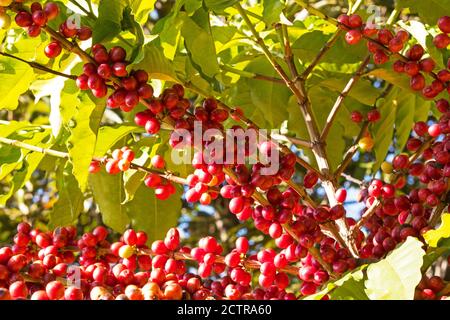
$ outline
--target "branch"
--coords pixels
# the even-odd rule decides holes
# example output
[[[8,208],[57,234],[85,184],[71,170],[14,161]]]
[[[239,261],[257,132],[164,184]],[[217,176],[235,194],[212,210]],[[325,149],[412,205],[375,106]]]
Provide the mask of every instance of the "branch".
[[[375,212],[378,207],[381,203],[378,199],[375,199],[375,200],[372,204],[364,213],[361,217],[361,219],[351,228],[353,232],[354,231],[358,230],[365,225],[365,224],[369,219]]]
[[[225,71],[236,74],[240,75],[240,76],[252,79],[259,80],[267,81],[279,84],[284,84],[283,80],[268,76],[242,70],[239,70],[226,65],[220,65],[220,68]]]
[[[280,134],[279,134],[274,133],[270,136],[276,140],[290,142],[298,146],[305,148],[312,148],[313,144],[309,141],[308,141],[294,137],[287,136]]]
[[[0,143],[1,143],[28,150],[60,158],[66,159],[70,159],[69,153],[59,151],[47,148],[39,147],[32,145],[16,140],[0,137]],[[168,171],[162,171],[145,167],[131,162],[130,169],[141,171],[147,173],[153,173],[158,175],[161,177],[178,184],[182,184],[187,185],[187,181],[183,178],[175,175]],[[95,157],[91,160],[97,161],[103,163],[106,158],[99,158]]]
[[[363,61],[355,73],[348,82],[343,90],[340,94],[335,103],[327,118],[326,123],[321,135],[320,140],[322,141],[326,141],[327,136],[333,124],[333,122],[337,114],[345,99],[348,95],[350,91],[354,86],[356,82],[360,79],[363,72],[370,61],[371,55],[369,54]]]
[[[27,61],[21,58],[8,53],[2,52],[0,52],[0,55],[14,59],[22,62],[25,63],[31,67],[45,72],[70,79],[75,80],[77,79],[77,76],[63,73],[53,70],[41,64],[35,62]]]
[[[309,75],[328,51],[329,51],[339,38],[343,31],[339,27],[333,35],[325,44],[311,63],[303,72],[301,75],[302,80],[306,80]],[[349,15],[357,11],[363,2],[363,0],[358,0],[349,10]],[[311,11],[311,7],[301,1],[295,1],[299,4],[306,9],[314,14],[321,11],[315,9]]]
[[[360,131],[352,146],[348,149],[345,155],[343,160],[336,170],[334,174],[334,178],[337,180],[344,172],[348,165],[350,164],[353,157],[356,153],[357,152],[359,147],[358,143],[361,138],[365,135],[367,131],[369,126],[369,122],[365,121],[362,126]]]
[[[301,75],[301,80],[306,80],[313,70],[324,56],[331,48],[336,42],[339,38],[343,32],[343,30],[342,29],[338,29],[329,40],[325,44],[320,50],[316,57],[314,59],[309,66],[305,69]]]
[[[439,222],[442,214],[447,205],[449,205],[450,201],[450,184],[448,188],[447,187],[447,192],[443,195],[441,199],[441,203],[434,209],[429,220],[429,225],[433,227],[437,225]]]
[[[341,176],[346,179],[345,180],[355,184],[361,187],[365,185],[365,182],[361,180],[355,178],[350,175],[343,173],[341,173]]]
[[[339,165],[334,174],[334,179],[338,179],[344,172],[347,167],[350,163],[353,157],[358,150],[359,146],[358,145],[359,140],[366,134],[370,123],[368,121],[364,121],[360,131],[352,146],[348,149],[341,164]],[[394,86],[390,83],[377,98],[376,101],[384,98],[390,93]],[[377,105],[375,101],[374,106]]]

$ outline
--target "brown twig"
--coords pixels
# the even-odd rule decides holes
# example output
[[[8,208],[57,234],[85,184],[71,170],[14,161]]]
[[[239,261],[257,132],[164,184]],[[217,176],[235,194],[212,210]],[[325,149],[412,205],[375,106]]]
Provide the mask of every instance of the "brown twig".
[[[346,97],[347,97],[350,91],[361,77],[362,74],[369,63],[371,57],[369,54],[363,61],[355,73],[348,82],[345,87],[339,95],[327,118],[325,126],[321,134],[320,139],[322,141],[326,141],[327,136],[331,128],[335,118]]]

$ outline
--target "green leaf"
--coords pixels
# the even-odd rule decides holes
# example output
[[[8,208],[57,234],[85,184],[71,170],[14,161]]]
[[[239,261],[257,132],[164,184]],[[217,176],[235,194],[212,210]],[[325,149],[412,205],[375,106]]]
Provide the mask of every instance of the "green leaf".
[[[78,185],[78,181],[72,173],[72,166],[68,161],[58,166],[56,174],[56,185],[58,192],[58,199],[54,205],[52,210],[50,213],[50,223],[53,227],[69,225],[75,222],[79,215],[83,210],[83,201],[84,199],[83,194]]]
[[[98,132],[97,140],[94,153],[94,156],[101,157],[105,155],[111,147],[115,145],[119,140],[128,135],[132,133],[141,131],[141,128],[135,126],[127,125],[122,125],[118,126],[104,126],[99,129]]]
[[[143,183],[136,192],[132,201],[127,203],[126,206],[133,225],[147,233],[150,241],[163,238],[168,229],[176,226],[179,217],[181,213],[181,200],[182,192],[180,186],[176,186],[176,193],[172,195],[169,199],[164,201],[157,199],[154,194],[154,190],[146,187]]]
[[[93,43],[98,43],[107,41],[112,39],[116,36],[121,32],[121,24],[123,11],[126,5],[125,1],[117,0],[100,0],[98,10],[98,18],[93,28]]]
[[[143,24],[148,21],[149,14],[154,8],[154,7],[156,0],[144,0],[146,1],[138,0],[130,0],[130,5],[133,11],[135,18],[138,23],[142,25]]]
[[[278,22],[280,19],[280,14],[281,14],[284,7],[283,3],[280,1],[267,0],[263,0],[263,17],[265,24],[269,27],[271,27],[273,23]]]
[[[376,160],[372,167],[372,172],[376,172],[380,167],[382,162],[384,161],[389,149],[390,145],[392,144],[394,131],[394,126],[396,115],[395,111],[398,105],[397,98],[395,90],[394,90],[386,98],[385,102],[382,106],[378,108],[381,118],[378,122],[374,123],[371,131],[372,133],[372,137],[375,143],[373,150]]]
[[[185,15],[179,17],[183,19],[183,25],[180,32],[185,40],[185,45],[194,63],[200,67],[202,72],[208,77],[213,78],[220,72],[219,68],[214,43],[209,26],[206,29],[204,25],[201,26],[195,22],[192,18]],[[204,15],[207,15],[200,18],[203,23],[206,19],[209,24],[209,18],[206,12]]]
[[[232,6],[240,0],[204,0],[205,5],[210,9],[214,11],[221,11],[227,8]]]
[[[422,249],[423,243],[416,238],[408,237],[406,241],[392,252],[384,259],[376,263],[369,265],[367,272],[367,280],[365,281],[366,293],[371,300],[413,300],[415,288],[422,278],[421,269],[423,262],[424,250]]]
[[[127,227],[127,225],[131,222],[127,214],[125,206],[121,205],[124,194],[122,182],[122,174],[112,175],[108,174],[103,168],[101,171],[95,174],[91,174],[89,177],[89,182],[93,193],[94,199],[100,210],[103,222],[108,226],[118,232],[123,232]]]
[[[331,37],[335,30],[335,28],[324,33],[324,31],[318,30],[318,26],[310,26],[310,29],[306,29],[303,25],[300,29],[297,24],[295,27],[289,27],[290,34],[296,31],[297,35],[292,44],[292,48],[294,55],[300,59],[305,64],[311,62],[316,56],[319,51]],[[340,37],[330,49],[318,65],[319,69],[324,63],[329,64],[333,64],[337,67],[347,64],[361,63],[361,62],[367,54],[367,46],[362,42],[356,46],[351,46],[346,43],[343,37]]]
[[[11,175],[11,179],[8,184],[8,188],[6,193],[0,195],[0,205],[5,205],[7,200],[17,191],[24,186],[38,166],[45,154],[37,152],[32,152],[29,150],[15,148],[16,152],[11,149],[12,153],[7,152],[5,156],[7,160],[12,160],[16,157],[19,156],[16,161],[2,165],[1,170],[1,180],[8,175]],[[43,142],[49,138],[49,131],[44,131],[33,133],[31,138],[21,139],[23,142],[40,147],[49,147],[49,145]],[[12,148],[14,147],[0,145],[0,151],[4,151],[3,148]],[[5,160],[0,158],[0,165]]]
[[[420,18],[426,23],[431,25],[435,25],[440,17],[447,15],[450,15],[450,0],[429,0],[425,1],[409,0],[396,0],[396,8],[409,8],[413,13],[417,13]]]
[[[258,109],[264,120],[261,127],[269,129],[274,128],[278,128],[288,117],[288,113],[285,107],[288,103],[291,95],[290,91],[284,85],[277,83],[252,79],[241,77],[234,87],[237,91],[233,95],[243,95],[238,99],[234,99],[233,104],[243,106],[245,112],[255,112],[255,109]],[[251,61],[244,70],[246,71],[266,75],[272,77],[277,77],[277,73],[273,68],[266,58],[261,56]],[[245,107],[240,104],[238,100],[242,100],[245,96],[248,99],[249,105]],[[252,116],[251,113],[247,115]]]
[[[146,44],[143,50],[142,59],[136,62],[134,69],[142,69],[148,72],[151,79],[157,79],[170,81],[177,82],[177,78],[171,61],[165,57],[162,49],[156,46],[154,42],[151,42]]]
[[[393,70],[391,64],[387,64],[385,68],[378,68],[371,71],[364,75],[368,77],[372,76],[383,79],[384,80],[411,93],[419,94],[411,89],[410,85],[410,81],[408,77],[397,73]]]
[[[146,173],[138,170],[130,169],[123,173],[124,184],[125,198],[122,203],[122,205],[132,200],[137,189],[141,186],[146,175]],[[150,156],[148,151],[149,147],[145,147],[136,151],[141,151],[141,155],[133,161],[135,163],[141,166],[147,166],[151,158],[155,153],[152,153]],[[143,139],[139,141],[139,145],[143,145],[140,143],[144,141],[150,146],[153,146],[152,149],[157,149],[159,144],[155,144],[155,137],[150,137],[147,139]]]
[[[416,99],[415,95],[411,94],[405,94],[403,95],[399,95],[397,99],[397,104],[395,120],[396,149],[399,151],[402,151],[409,137],[412,128],[414,123],[414,115]]]
[[[338,72],[332,72],[324,70],[319,70],[314,73],[314,77],[309,81],[310,85],[315,84],[329,89],[337,93],[341,93],[343,89],[344,89],[353,73],[349,74]],[[362,80],[357,81],[347,96],[351,97],[361,103],[368,105],[373,105],[380,93],[373,85],[370,81]]]
[[[427,253],[424,257],[424,263],[422,267],[422,273],[425,273],[432,264],[440,257],[448,255],[450,252],[450,238],[446,238],[439,241],[438,247],[434,248],[430,247],[428,248]]]
[[[34,79],[34,74],[33,69],[24,63],[4,57],[0,57],[0,83],[3,83],[0,87],[0,109],[15,110],[18,106],[19,102],[18,100],[20,95],[27,91],[31,83]]]
[[[105,99],[97,100],[97,104],[90,100],[87,94],[80,96],[80,104],[78,105],[77,112],[69,123],[69,126],[71,134],[68,143],[72,147],[68,148],[71,161],[73,165],[73,173],[77,180],[82,191],[85,191],[89,174],[88,169],[94,154],[98,132],[105,107]]]
[[[331,282],[327,284],[323,290],[317,293],[307,297],[303,300],[320,300],[324,296],[328,294],[332,300],[370,300],[367,296],[364,291],[364,275],[363,271],[368,265],[362,265],[362,266],[348,273],[335,282]]]
[[[449,238],[450,236],[450,214],[448,213],[444,213],[441,217],[441,223],[438,229],[434,230],[430,230],[423,235],[424,238],[427,244],[432,247],[437,247],[440,240],[444,238]]]

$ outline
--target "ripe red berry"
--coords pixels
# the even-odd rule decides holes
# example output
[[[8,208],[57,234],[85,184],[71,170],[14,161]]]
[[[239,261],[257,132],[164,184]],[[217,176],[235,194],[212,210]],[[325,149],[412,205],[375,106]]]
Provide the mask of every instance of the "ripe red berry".
[[[15,18],[16,24],[21,27],[26,28],[24,27],[29,27],[33,24],[33,20],[31,14],[25,11],[22,11],[18,12]]]
[[[123,241],[127,244],[131,246],[135,245],[137,241],[137,235],[135,231],[131,229],[129,229],[125,231],[123,235]]]
[[[398,60],[394,62],[393,67],[394,71],[399,73],[403,73],[405,70],[405,63],[403,61],[399,60]]]
[[[412,90],[416,91],[420,91],[424,89],[426,85],[426,81],[424,76],[423,75],[419,73],[411,77],[410,82],[410,86]]]
[[[432,58],[427,58],[420,61],[420,69],[425,72],[432,72],[436,65],[436,64]]]
[[[376,122],[380,120],[381,116],[380,112],[376,109],[371,109],[367,114],[367,118],[369,122]]]
[[[438,21],[438,26],[440,30],[444,33],[450,33],[450,17],[448,16],[442,16]]]
[[[77,36],[79,40],[84,41],[90,39],[92,36],[92,29],[88,27],[84,26],[81,27],[81,28],[77,30]]]
[[[395,52],[393,53],[400,52],[403,48],[403,42],[400,38],[396,37],[391,40],[390,41],[388,46],[390,50],[390,51]]]
[[[336,201],[341,203],[345,202],[347,196],[347,192],[346,189],[338,189],[335,194]]]
[[[390,30],[386,29],[382,29],[378,31],[378,41],[385,45],[388,45],[390,41],[394,38],[394,36]]]
[[[64,285],[61,282],[57,281],[52,281],[47,284],[45,290],[50,300],[58,300],[64,297],[65,289]]]
[[[109,56],[110,60],[114,63],[115,62],[121,62],[125,61],[126,57],[126,51],[122,47],[116,46],[110,49]]]
[[[126,69],[126,64],[123,62],[117,62],[112,65],[113,73],[113,74],[118,77],[123,77],[127,76],[128,73]]]
[[[415,44],[410,48],[406,54],[409,59],[412,60],[417,61],[421,59],[425,52],[424,48],[420,45],[419,44]]]
[[[45,55],[49,58],[55,58],[61,54],[62,50],[62,48],[59,42],[55,41],[52,42],[51,42],[45,47],[44,51]]]
[[[441,134],[441,130],[439,124],[432,124],[428,129],[428,134],[432,137],[436,137],[440,135]]]
[[[340,27],[346,29],[349,27],[350,27],[349,16],[345,14],[342,14],[338,16],[337,21],[341,24]]]
[[[112,71],[111,67],[107,64],[105,63],[103,63],[98,66],[97,71],[98,75],[104,79],[110,79],[112,75]]]
[[[159,169],[163,169],[165,167],[165,163],[164,158],[160,155],[156,155],[151,158],[151,165],[156,168]]]
[[[32,17],[34,24],[38,25],[39,26],[44,26],[47,22],[47,16],[44,12],[44,11],[39,10],[32,12]]]
[[[41,29],[40,25],[34,24],[29,27],[28,26],[27,32],[28,36],[32,37],[36,37],[40,35]]]
[[[236,249],[239,253],[243,254],[247,253],[247,252],[249,248],[249,243],[247,238],[245,237],[238,237],[240,238],[236,239]]]
[[[348,21],[348,25],[352,28],[358,28],[362,27],[363,22],[361,17],[360,16],[356,14],[353,14],[349,16]]]
[[[22,298],[23,299],[27,297],[29,292],[26,283],[23,281],[17,281],[12,283],[11,283],[9,287],[9,291],[12,298],[13,299],[18,299]]]
[[[374,62],[375,64],[380,65],[388,62],[389,60],[389,58],[386,53],[382,50],[377,49],[374,54],[373,56]]]
[[[67,38],[71,38],[77,35],[77,30],[74,25],[70,24],[66,21],[60,25],[59,30],[62,35]]]
[[[405,74],[406,72],[409,76],[413,76],[419,74],[420,70],[420,67],[418,63],[414,61],[410,61],[406,63],[404,68]]]
[[[433,42],[438,49],[443,49],[450,45],[450,37],[446,34],[439,34],[434,38]]]
[[[358,30],[351,30],[347,32],[345,38],[346,42],[351,45],[354,45],[360,42],[362,38],[362,33]]]
[[[314,172],[309,172],[304,176],[303,183],[305,188],[313,188],[316,183],[317,183],[319,178],[317,174]]]
[[[57,4],[53,2],[47,2],[44,7],[44,11],[47,16],[48,20],[52,20],[56,18],[59,14],[59,8]]]
[[[147,84],[141,84],[138,88],[138,93],[140,97],[140,98],[144,99],[148,99],[152,97],[153,95],[153,90],[152,86],[151,86]]]
[[[67,300],[83,300],[83,291],[79,288],[75,286],[71,286],[67,288],[64,293],[64,299]]]

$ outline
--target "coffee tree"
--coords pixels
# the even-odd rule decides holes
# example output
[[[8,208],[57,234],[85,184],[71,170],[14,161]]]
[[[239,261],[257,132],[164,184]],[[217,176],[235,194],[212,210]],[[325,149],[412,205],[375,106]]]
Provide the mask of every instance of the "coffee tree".
[[[169,12],[154,23],[148,23],[156,1],[115,0],[43,2],[0,0],[1,103],[0,146],[1,206],[6,210],[16,206],[15,216],[22,220],[10,242],[0,248],[0,299],[72,300],[215,299],[325,299],[446,299],[450,289],[444,275],[431,272],[437,262],[446,269],[450,245],[449,183],[450,169],[450,1],[395,1],[395,7],[376,6],[357,0],[333,9],[317,7],[314,1],[241,1],[231,0],[175,1]],[[220,211],[218,223],[230,218],[234,226],[225,229],[219,239],[206,232],[198,239],[176,225],[183,210]],[[44,208],[38,206],[33,217],[18,196],[41,179],[54,199]],[[97,208],[102,220],[80,233],[80,220],[85,212]]]

